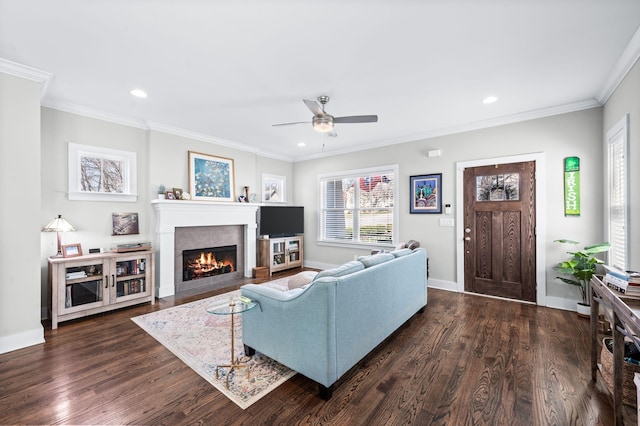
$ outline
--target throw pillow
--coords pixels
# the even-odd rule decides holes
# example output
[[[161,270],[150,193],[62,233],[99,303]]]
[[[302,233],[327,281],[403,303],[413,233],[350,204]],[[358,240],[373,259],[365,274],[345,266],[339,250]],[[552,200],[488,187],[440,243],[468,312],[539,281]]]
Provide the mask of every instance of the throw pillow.
[[[408,248],[403,248],[405,249],[396,250],[390,253],[392,254],[396,257],[399,257],[407,255],[413,253],[413,250],[412,250]]]
[[[288,283],[288,289],[290,290],[295,288],[299,288],[313,281],[313,280],[319,272],[313,271],[303,271],[289,278]]]
[[[339,277],[353,273],[364,269],[364,265],[358,261],[350,261],[336,268],[324,270],[318,273],[315,278],[314,281],[320,278],[325,277]]]
[[[362,258],[358,258],[359,260],[366,268],[395,259],[394,255],[390,253],[380,253],[374,255],[366,256]]]

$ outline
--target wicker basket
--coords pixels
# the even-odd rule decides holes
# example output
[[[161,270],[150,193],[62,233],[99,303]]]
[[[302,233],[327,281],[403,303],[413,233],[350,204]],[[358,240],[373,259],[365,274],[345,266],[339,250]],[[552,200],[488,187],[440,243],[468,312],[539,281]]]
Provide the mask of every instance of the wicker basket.
[[[623,385],[622,383],[623,392],[622,399],[623,403],[635,407],[637,403],[637,393],[636,386],[634,382],[634,373],[640,373],[640,365],[635,364],[624,361],[623,364]],[[603,338],[601,353],[601,374],[608,389],[612,392],[613,388],[613,354],[607,348],[606,342],[613,339],[609,337]]]

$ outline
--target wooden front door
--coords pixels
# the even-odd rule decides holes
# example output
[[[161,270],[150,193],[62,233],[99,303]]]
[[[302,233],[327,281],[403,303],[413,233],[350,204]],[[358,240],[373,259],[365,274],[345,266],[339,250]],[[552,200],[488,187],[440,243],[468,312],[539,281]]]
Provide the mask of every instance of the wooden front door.
[[[535,197],[535,161],[466,168],[464,174],[464,278],[465,291],[531,302],[536,302]]]

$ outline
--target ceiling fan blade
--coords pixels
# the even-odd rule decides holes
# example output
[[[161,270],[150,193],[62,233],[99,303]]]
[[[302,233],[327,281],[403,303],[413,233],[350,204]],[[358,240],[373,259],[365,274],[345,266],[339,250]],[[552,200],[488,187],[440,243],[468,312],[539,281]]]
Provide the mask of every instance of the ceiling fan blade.
[[[316,101],[304,99],[303,101],[311,111],[314,115],[325,115],[325,113],[322,109],[322,108]]]
[[[354,116],[334,117],[334,123],[362,123],[377,122],[378,120],[377,115],[362,115],[358,116]]]
[[[274,124],[271,126],[286,126],[290,125],[305,124],[311,124],[311,122],[289,122],[291,123],[286,123]]]

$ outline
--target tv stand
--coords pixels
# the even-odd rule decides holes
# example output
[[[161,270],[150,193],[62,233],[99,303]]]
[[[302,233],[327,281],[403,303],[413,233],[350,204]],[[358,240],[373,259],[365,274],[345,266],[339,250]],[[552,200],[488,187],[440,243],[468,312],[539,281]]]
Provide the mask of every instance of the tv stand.
[[[303,266],[303,236],[299,235],[295,236],[278,238],[260,238],[258,241],[258,266],[267,267],[269,271],[269,276],[272,276],[273,272],[295,268]]]

